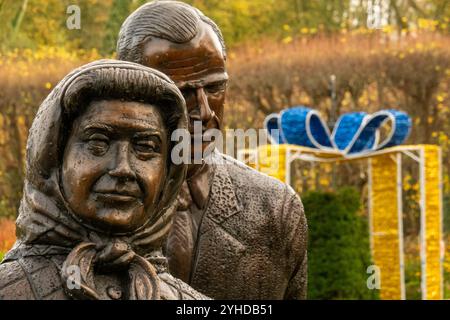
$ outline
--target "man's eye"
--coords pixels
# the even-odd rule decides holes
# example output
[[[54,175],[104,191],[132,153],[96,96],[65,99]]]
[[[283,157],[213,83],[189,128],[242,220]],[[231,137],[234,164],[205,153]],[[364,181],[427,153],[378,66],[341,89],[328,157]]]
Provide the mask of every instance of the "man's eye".
[[[212,94],[217,93],[223,92],[226,88],[226,83],[217,83],[219,84],[214,84],[206,86],[205,89],[207,92]]]

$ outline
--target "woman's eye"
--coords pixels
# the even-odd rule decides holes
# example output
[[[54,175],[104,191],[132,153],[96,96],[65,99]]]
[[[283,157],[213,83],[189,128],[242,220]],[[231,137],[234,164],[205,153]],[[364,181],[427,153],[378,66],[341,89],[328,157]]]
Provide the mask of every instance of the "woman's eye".
[[[155,153],[159,153],[159,146],[153,141],[136,141],[134,145],[134,148],[137,153],[145,155],[150,155]]]
[[[87,143],[88,143],[88,147],[91,152],[95,155],[103,155],[108,150],[109,146],[109,140],[106,136],[99,134],[95,134],[91,136],[90,136]]]

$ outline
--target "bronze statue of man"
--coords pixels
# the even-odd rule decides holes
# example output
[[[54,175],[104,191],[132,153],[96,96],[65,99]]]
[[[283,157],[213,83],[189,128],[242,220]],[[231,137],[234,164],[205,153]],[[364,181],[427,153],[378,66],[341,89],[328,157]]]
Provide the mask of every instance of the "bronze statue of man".
[[[178,199],[179,203],[166,248],[171,273],[204,294],[216,299],[302,299],[306,298],[307,274],[307,224],[300,199],[288,185],[258,172],[218,152],[212,154],[222,164],[206,163],[191,165],[188,171],[188,175]],[[143,5],[128,17],[121,27],[117,47],[118,59],[139,63],[157,69],[168,75],[176,84],[185,98],[190,119],[189,128],[192,135],[195,121],[201,121],[202,131],[207,135],[208,129],[221,129],[227,81],[225,44],[220,31],[214,22],[192,6],[176,1],[156,1]],[[208,141],[201,146],[206,150]]]
[[[114,60],[100,60],[81,67],[68,74],[52,91],[39,108],[28,136],[26,180],[17,222],[18,240],[0,265],[0,299],[137,299],[141,300],[160,299],[204,299],[205,297],[168,273],[167,261],[161,249],[170,228],[177,195],[186,175],[187,165],[172,163],[170,154],[174,144],[171,140],[171,134],[174,130],[187,128],[187,115],[184,99],[174,83],[162,73],[138,64]]]

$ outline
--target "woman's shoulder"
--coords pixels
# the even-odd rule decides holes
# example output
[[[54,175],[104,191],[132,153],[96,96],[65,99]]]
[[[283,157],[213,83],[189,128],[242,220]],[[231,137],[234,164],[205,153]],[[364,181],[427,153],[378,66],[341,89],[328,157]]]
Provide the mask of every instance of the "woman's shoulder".
[[[7,262],[0,264],[0,300],[32,300],[36,299],[26,273],[21,266],[18,260]]]
[[[202,294],[191,287],[187,284],[166,272],[158,274],[160,281],[160,294],[162,300],[209,300],[211,299]]]
[[[65,299],[65,297],[58,269],[58,263],[48,257],[28,257],[10,261],[3,262],[0,266],[0,300],[30,300],[53,299]]]

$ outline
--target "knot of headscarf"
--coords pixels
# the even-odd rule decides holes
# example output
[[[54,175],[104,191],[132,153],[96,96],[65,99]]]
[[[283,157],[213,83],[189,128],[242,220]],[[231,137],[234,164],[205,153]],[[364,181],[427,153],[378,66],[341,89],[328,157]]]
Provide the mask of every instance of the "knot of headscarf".
[[[78,299],[91,299],[96,300],[100,299],[100,294],[97,292],[95,282],[96,273],[94,271],[95,268],[104,268],[110,270],[119,269],[127,269],[129,279],[127,296],[125,298],[131,300],[155,300],[160,298],[159,285],[159,280],[154,266],[148,261],[134,252],[126,242],[116,240],[107,244],[102,248],[91,242],[84,242],[76,246],[67,257],[63,265],[61,275],[66,293],[72,297]]]
[[[152,223],[148,224],[138,232],[127,235],[110,236],[88,228],[69,214],[59,208],[64,207],[63,198],[57,187],[49,187],[56,193],[52,195],[42,192],[26,181],[18,219],[17,218],[18,240],[14,247],[5,257],[6,261],[32,256],[67,255],[61,270],[62,285],[68,295],[76,299],[101,299],[103,295],[98,292],[96,285],[96,276],[106,272],[126,272],[126,280],[128,288],[125,288],[124,299],[135,300],[159,299],[159,281],[157,273],[161,257],[143,258],[152,252],[157,252],[171,225],[167,222],[173,217],[175,205]],[[52,177],[48,182],[56,182],[56,178]]]

